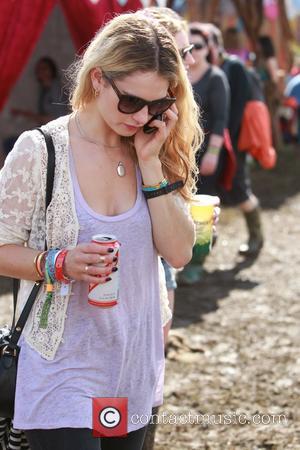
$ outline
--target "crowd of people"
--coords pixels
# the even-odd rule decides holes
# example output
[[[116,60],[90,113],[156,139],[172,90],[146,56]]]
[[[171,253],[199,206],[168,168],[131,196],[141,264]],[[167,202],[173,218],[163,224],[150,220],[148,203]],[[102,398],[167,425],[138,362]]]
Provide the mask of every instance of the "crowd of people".
[[[242,258],[257,258],[264,243],[259,200],[252,191],[247,152],[239,148],[246,107],[252,101],[269,102],[259,80],[259,71],[251,71],[241,59],[226,52],[220,30],[214,24],[194,22],[188,23],[170,8],[152,7],[138,12],[115,17],[99,31],[82,56],[71,66],[72,84],[70,92],[71,113],[67,114],[53,105],[53,96],[58,94],[59,86],[55,65],[46,57],[37,64],[36,73],[41,89],[38,113],[29,115],[52,136],[56,152],[55,182],[52,201],[48,209],[46,224],[44,206],[47,153],[44,140],[37,130],[26,131],[18,139],[5,142],[7,158],[0,176],[1,195],[0,220],[0,275],[22,279],[19,296],[20,308],[25,302],[35,280],[51,279],[52,298],[45,323],[41,320],[45,312],[45,291],[41,290],[21,338],[14,419],[14,434],[23,429],[32,450],[91,450],[108,449],[149,450],[153,444],[154,429],[147,425],[128,422],[128,437],[92,437],[92,397],[128,397],[128,417],[138,414],[151,417],[162,403],[164,364],[174,305],[174,292],[178,283],[192,285],[202,281],[204,262],[193,260],[194,226],[188,207],[196,193],[220,197],[221,204],[236,206],[244,216],[249,239],[239,247]],[[88,286],[108,283],[116,270],[120,279],[120,293],[118,306],[104,309],[87,304]],[[121,244],[120,261],[109,248],[90,242],[94,234],[116,235]],[[30,114],[15,109],[14,114]],[[274,64],[269,61],[264,73]],[[261,45],[266,47],[266,40],[261,39]],[[272,134],[271,121],[267,133]],[[43,250],[45,239],[49,249]],[[60,108],[67,108],[64,100]],[[151,124],[150,133],[144,131]],[[264,56],[273,59],[267,51]]]

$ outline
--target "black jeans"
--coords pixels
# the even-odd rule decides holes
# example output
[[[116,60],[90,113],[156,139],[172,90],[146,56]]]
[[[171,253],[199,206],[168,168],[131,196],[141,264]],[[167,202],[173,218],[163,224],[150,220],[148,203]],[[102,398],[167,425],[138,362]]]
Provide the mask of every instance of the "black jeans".
[[[25,431],[26,436],[31,450],[141,450],[142,448],[147,428],[147,426],[129,433],[126,437],[95,438],[92,434],[92,430],[85,428],[63,428],[46,430],[42,429],[29,430]]]

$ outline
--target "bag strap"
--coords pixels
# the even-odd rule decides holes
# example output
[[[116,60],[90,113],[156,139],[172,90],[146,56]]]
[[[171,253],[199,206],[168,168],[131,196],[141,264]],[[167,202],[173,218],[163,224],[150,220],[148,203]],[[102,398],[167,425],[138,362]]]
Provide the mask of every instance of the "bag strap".
[[[43,283],[43,281],[37,281],[34,286],[24,307],[18,321],[15,326],[15,321],[17,302],[17,297],[19,285],[19,280],[13,278],[13,297],[14,307],[12,327],[12,332],[9,345],[11,348],[15,348],[25,325],[41,286]],[[46,132],[40,128],[35,128],[41,133],[42,133],[45,139],[48,155],[47,168],[46,191],[46,213],[52,198],[53,186],[54,182],[55,164],[55,150],[51,134]],[[47,242],[45,238],[45,244],[44,249],[47,250]]]

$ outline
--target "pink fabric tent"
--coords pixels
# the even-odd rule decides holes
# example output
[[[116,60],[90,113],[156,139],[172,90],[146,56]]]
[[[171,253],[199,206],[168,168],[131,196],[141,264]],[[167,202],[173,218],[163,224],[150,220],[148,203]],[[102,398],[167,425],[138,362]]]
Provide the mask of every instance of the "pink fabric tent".
[[[101,25],[115,14],[140,9],[142,5],[140,0],[8,0],[0,2],[0,109],[1,111],[12,89],[28,60],[43,29],[50,13],[57,2],[61,5],[72,37],[77,50],[81,51],[92,38]]]

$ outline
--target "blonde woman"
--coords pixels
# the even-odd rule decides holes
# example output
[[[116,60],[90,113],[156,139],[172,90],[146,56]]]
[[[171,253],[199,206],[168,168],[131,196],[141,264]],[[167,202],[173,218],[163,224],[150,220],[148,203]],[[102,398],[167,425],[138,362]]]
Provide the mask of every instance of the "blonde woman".
[[[45,325],[41,326],[41,314],[45,300],[45,291],[40,292],[21,338],[15,407],[14,427],[25,430],[31,450],[71,450],[141,449],[146,429],[144,417],[150,417],[152,407],[162,403],[164,355],[158,276],[158,253],[175,267],[181,267],[190,260],[194,241],[194,225],[187,211],[187,204],[194,191],[195,153],[203,137],[198,124],[198,112],[180,55],[170,34],[155,21],[131,13],[113,19],[98,33],[74,68],[74,85],[71,98],[73,113],[46,124],[43,129],[52,134],[56,152],[56,166],[53,199],[48,209],[46,226],[44,222],[44,201],[47,154],[44,141],[37,131],[24,132],[18,139],[1,172],[0,183],[2,196],[0,210],[0,274],[22,279],[19,301],[23,305],[34,281],[48,274],[52,252],[65,250],[60,279],[55,279],[53,297]],[[94,397],[128,397],[128,437],[92,438],[92,401]],[[92,234],[115,234],[121,244],[119,271],[120,295],[117,306],[104,309],[87,303],[89,283],[108,283],[115,268],[115,258],[106,248],[90,242]],[[35,262],[42,251],[45,237],[52,251],[42,256],[38,273]],[[144,133],[146,124],[155,129],[150,133]]]

